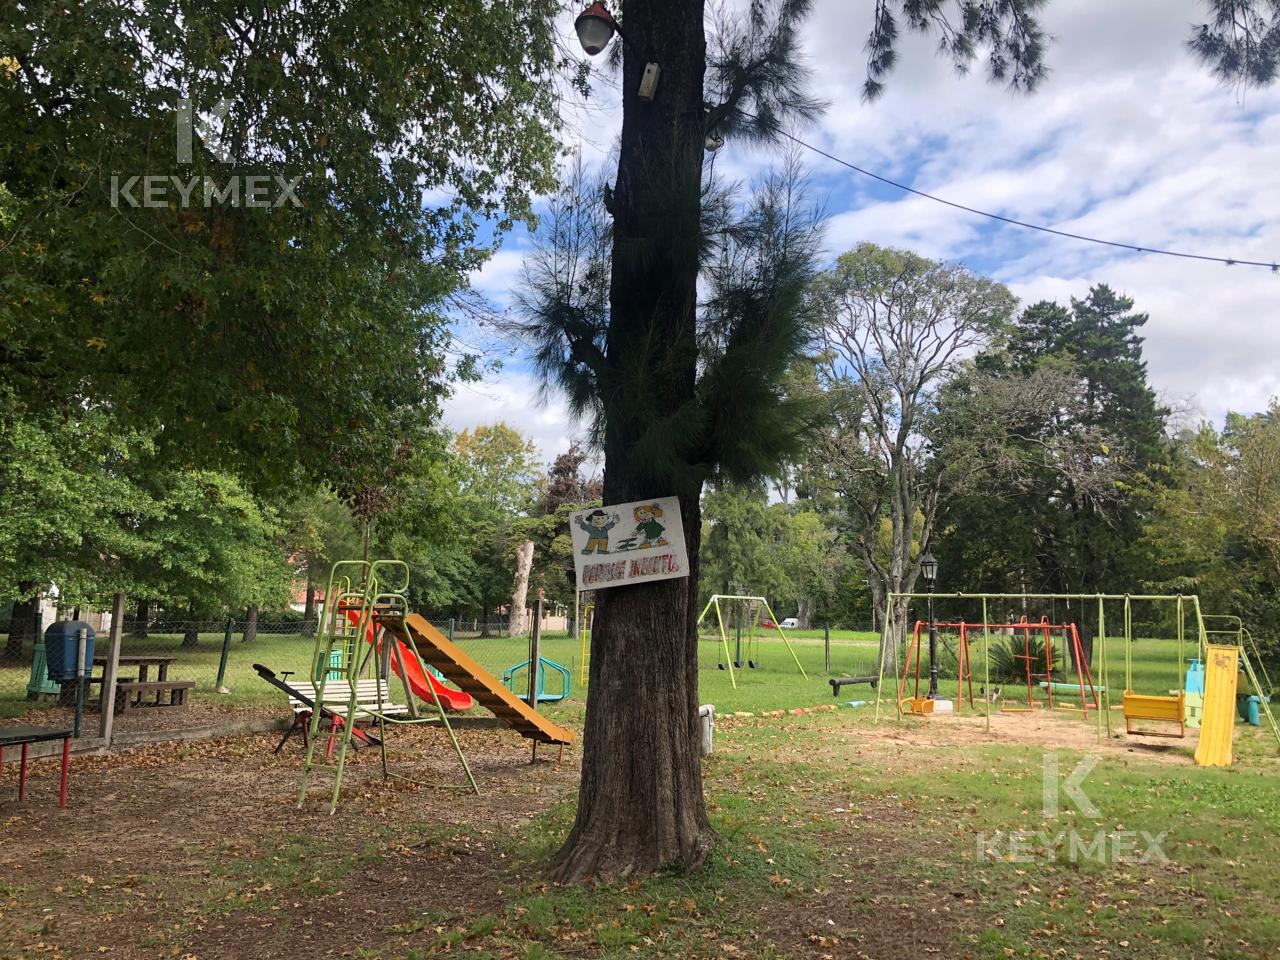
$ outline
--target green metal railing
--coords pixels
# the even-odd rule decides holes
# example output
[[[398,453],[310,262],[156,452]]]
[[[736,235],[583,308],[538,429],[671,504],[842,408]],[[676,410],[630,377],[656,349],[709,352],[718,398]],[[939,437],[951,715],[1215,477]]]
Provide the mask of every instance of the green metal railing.
[[[337,761],[332,764],[317,761],[315,754],[324,712],[318,708],[312,713],[298,806],[303,805],[313,769],[333,769],[335,776],[329,811],[334,814],[339,798],[347,754],[357,722],[362,720],[377,722],[383,776],[411,779],[388,771],[385,734],[387,725],[413,725],[439,721],[448,734],[471,789],[478,794],[478,786],[434,686],[428,683],[434,713],[420,717],[412,688],[407,678],[406,653],[424,676],[428,671],[413,643],[402,643],[383,626],[384,621],[402,620],[409,610],[405,596],[409,583],[409,567],[399,560],[336,562],[331,569],[312,659],[317,708],[325,702],[325,686],[335,680],[346,680],[349,692],[343,719]],[[389,691],[393,671],[401,677],[407,700],[408,718],[387,715],[383,690]],[[377,682],[374,707],[358,702],[358,683],[369,672]]]

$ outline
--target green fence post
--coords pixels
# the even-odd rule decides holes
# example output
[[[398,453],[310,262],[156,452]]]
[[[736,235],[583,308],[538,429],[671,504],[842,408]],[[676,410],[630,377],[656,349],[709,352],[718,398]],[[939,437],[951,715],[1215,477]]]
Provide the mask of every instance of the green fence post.
[[[447,635],[448,639],[451,643],[454,642],[455,628],[455,618],[450,617],[448,621],[447,628]]]
[[[829,621],[824,624],[824,649],[825,671],[828,675],[831,673],[830,660],[830,625]]]
[[[215,686],[216,691],[221,694],[229,694],[230,690],[224,686],[225,675],[232,639],[234,620],[229,616],[225,628],[224,637],[219,666]]]

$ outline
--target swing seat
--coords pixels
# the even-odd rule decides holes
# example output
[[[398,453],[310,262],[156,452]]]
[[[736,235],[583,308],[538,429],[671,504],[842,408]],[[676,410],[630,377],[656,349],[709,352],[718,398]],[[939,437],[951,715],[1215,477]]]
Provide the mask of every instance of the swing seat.
[[[902,715],[919,716],[929,716],[933,714],[935,701],[926,697],[904,697],[899,702],[899,710]]]
[[[1148,736],[1161,736],[1177,738],[1185,738],[1185,691],[1180,691],[1170,696],[1137,694],[1125,689],[1123,696],[1123,712],[1125,717],[1127,733]],[[1177,723],[1178,733],[1158,731],[1134,731],[1133,720],[1169,723]]]

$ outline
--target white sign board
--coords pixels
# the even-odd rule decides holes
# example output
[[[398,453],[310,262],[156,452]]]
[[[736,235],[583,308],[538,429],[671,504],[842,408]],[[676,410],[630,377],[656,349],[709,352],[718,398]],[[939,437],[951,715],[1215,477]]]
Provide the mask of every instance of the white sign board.
[[[570,530],[572,539],[578,591],[592,590],[689,576],[687,553],[678,498],[673,496],[584,510],[570,515]]]

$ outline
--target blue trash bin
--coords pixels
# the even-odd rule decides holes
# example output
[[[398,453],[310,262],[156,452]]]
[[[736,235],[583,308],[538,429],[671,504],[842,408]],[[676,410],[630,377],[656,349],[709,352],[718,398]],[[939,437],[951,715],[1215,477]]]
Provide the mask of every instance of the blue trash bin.
[[[62,621],[51,624],[45,631],[45,654],[49,679],[53,681],[75,680],[78,661],[78,632],[83,629],[86,633],[86,650],[85,654],[86,676],[91,673],[96,631],[84,621]]]

